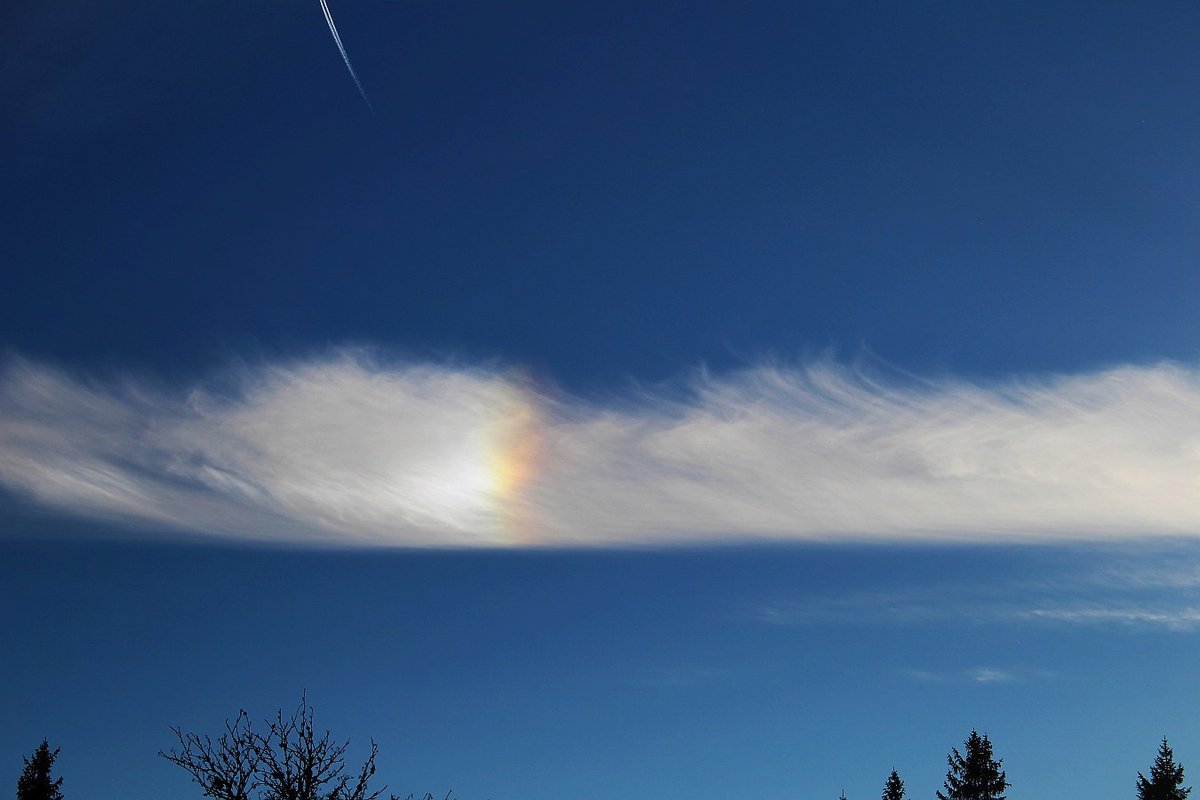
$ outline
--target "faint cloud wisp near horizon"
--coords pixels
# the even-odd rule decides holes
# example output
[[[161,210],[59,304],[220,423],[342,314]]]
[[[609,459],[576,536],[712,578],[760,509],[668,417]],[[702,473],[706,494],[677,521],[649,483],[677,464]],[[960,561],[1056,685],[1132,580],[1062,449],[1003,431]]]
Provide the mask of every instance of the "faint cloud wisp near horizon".
[[[911,680],[923,683],[971,683],[985,685],[1007,684],[1019,682],[1030,677],[1044,679],[1051,677],[1051,673],[1043,671],[1034,671],[1022,676],[1012,670],[993,667],[978,667],[970,669],[948,672],[935,672],[930,670],[907,668],[900,671],[903,676]]]
[[[1200,370],[1168,364],[984,384],[949,379],[893,382],[827,360],[793,368],[765,365],[717,376],[700,371],[687,380],[601,402],[539,390],[521,374],[499,368],[386,361],[364,351],[339,350],[317,357],[247,366],[178,392],[129,377],[97,379],[13,357],[0,370],[0,485],[45,506],[85,517],[116,519],[221,536],[293,543],[429,547],[596,546],[663,545],[735,540],[1020,541],[1200,535]]]
[[[1192,573],[1197,563],[1196,543],[1180,540],[1176,546],[1121,545],[1112,547],[1054,548],[1058,555],[1071,554],[1067,559],[1048,557],[1044,548],[1024,568],[1019,578],[1009,574],[990,575],[988,580],[940,580],[935,586],[923,582],[883,591],[852,591],[835,594],[806,594],[802,589],[749,600],[735,615],[741,619],[780,628],[861,626],[892,630],[901,627],[933,625],[945,628],[994,628],[1002,626],[1085,627],[1142,632],[1192,633],[1200,629],[1200,611],[1194,603],[1194,584],[1167,581],[1155,582],[1154,577],[1164,573],[1156,562],[1164,556],[1175,560],[1180,574]]]

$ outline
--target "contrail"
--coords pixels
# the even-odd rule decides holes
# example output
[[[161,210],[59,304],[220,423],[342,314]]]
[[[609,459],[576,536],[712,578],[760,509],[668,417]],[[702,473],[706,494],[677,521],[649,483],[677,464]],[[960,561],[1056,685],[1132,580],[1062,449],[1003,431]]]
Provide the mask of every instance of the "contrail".
[[[339,34],[326,1],[327,0],[319,0],[321,6],[330,31],[335,42],[340,52],[345,64],[360,94],[370,110],[373,112],[373,107],[364,90],[360,81],[355,72]]]

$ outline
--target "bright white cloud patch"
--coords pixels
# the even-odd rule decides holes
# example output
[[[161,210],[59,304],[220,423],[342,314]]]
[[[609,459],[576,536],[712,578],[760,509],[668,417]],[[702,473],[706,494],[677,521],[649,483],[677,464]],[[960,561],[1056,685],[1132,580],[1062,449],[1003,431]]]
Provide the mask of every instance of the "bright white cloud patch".
[[[85,378],[16,358],[0,370],[0,484],[47,506],[86,516],[124,519],[215,535],[355,545],[458,546],[661,544],[756,537],[783,539],[1056,539],[1200,534],[1200,371],[1177,366],[1125,367],[1080,375],[982,385],[953,380],[886,382],[828,362],[792,369],[764,366],[721,376],[698,375],[688,383],[603,403],[535,392],[527,378],[501,370],[383,362],[359,353],[342,352],[320,358],[244,368],[235,376],[177,393],[141,381]]]

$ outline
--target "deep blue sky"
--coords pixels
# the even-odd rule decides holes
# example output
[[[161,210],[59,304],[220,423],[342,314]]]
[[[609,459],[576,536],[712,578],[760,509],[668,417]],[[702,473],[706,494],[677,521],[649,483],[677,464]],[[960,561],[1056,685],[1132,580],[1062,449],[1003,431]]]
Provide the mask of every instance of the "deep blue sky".
[[[906,366],[977,373],[1076,369],[1100,362],[1192,357],[1198,292],[1195,189],[1200,170],[1200,110],[1194,100],[1196,10],[1188,7],[1013,6],[756,4],[750,9],[691,3],[489,4],[372,2],[334,8],[351,56],[378,112],[372,117],[355,92],[318,14],[291,2],[81,11],[15,10],[27,51],[6,70],[4,174],[11,199],[0,334],[19,351],[77,360],[114,359],[169,367],[209,362],[235,347],[293,351],[345,339],[530,363],[569,383],[669,375],[700,360],[722,366],[773,352],[867,348]]]
[[[382,748],[380,772],[401,793],[455,789],[460,798],[875,797],[894,766],[923,798],[944,776],[944,757],[976,725],[1007,760],[1015,797],[1128,798],[1164,733],[1197,770],[1196,321],[1200,319],[1200,7],[1187,4],[466,3],[345,0],[331,6],[351,59],[373,106],[360,99],[314,1],[136,5],[114,1],[28,3],[4,14],[10,44],[0,62],[0,782],[44,736],[61,747],[66,798],[184,800],[199,794],[156,756],[173,725],[211,732],[245,706],[256,718],[309,694],[321,724]],[[816,421],[820,459],[793,473],[850,488],[797,527],[805,541],[709,548],[424,551],[247,544],[295,520],[299,484],[327,532],[343,521],[356,537],[397,521],[344,510],[344,462],[390,466],[343,434],[383,405],[360,407],[292,388],[255,395],[274,375],[386,382],[391,363],[438,365],[450,376],[428,391],[432,408],[469,394],[524,421],[495,446],[508,460],[457,475],[458,461],[431,461],[447,483],[364,484],[367,511],[400,509],[413,527],[509,501],[501,521],[506,545],[525,543],[526,505],[568,532],[534,531],[533,542],[610,544],[594,527],[650,519],[683,529],[713,516],[680,482],[652,483],[625,518],[595,488],[639,482],[642,452],[554,460],[572,442],[611,442],[567,425],[613,403],[615,428],[670,432],[663,419],[694,419],[663,399],[630,400],[629,386],[655,386],[706,364],[721,379],[761,360],[803,365],[827,351],[872,370],[949,381],[929,393],[831,389],[816,412],[794,398],[709,403],[696,418],[698,463],[727,448],[730,468],[710,485],[753,490],[776,473],[791,481],[787,451],[750,472],[738,442],[804,441],[788,421]],[[298,470],[291,442],[322,440],[338,451],[338,471]],[[221,390],[233,363],[249,371],[245,415],[224,414]],[[335,372],[322,355],[347,345],[382,353],[383,364]],[[952,381],[1032,382],[1031,395],[977,398]],[[966,517],[983,543],[953,545],[908,536],[924,524],[939,536]],[[772,537],[790,505],[729,534]],[[755,511],[758,495],[717,494],[731,518]],[[511,366],[520,380],[497,388],[469,370]],[[857,483],[895,508],[855,508]],[[429,424],[434,455],[460,418]],[[1046,500],[1022,480],[1074,488]],[[970,518],[986,487],[996,487],[996,507]],[[1144,492],[1147,510],[1110,496]]]
[[[1147,770],[1164,731],[1189,768],[1200,745],[1194,715],[1195,634],[1154,624],[1079,624],[1021,618],[1025,605],[1113,602],[1112,587],[1091,585],[1095,568],[1115,569],[1106,579],[1119,585],[1149,566],[1122,549],[1085,556],[1075,550],[958,549],[822,547],[657,553],[365,555],[114,544],[76,545],[26,540],[8,544],[0,577],[15,614],[5,619],[5,641],[23,643],[5,658],[5,765],[17,769],[16,752],[44,734],[61,746],[67,795],[196,797],[181,774],[152,755],[171,744],[170,723],[213,734],[243,704],[263,718],[306,688],[319,722],[363,749],[369,735],[381,743],[380,773],[400,792],[455,789],[460,797],[730,797],[748,791],[767,797],[875,797],[892,767],[901,770],[913,797],[929,797],[944,777],[946,752],[975,725],[989,731],[1022,797],[1053,797],[1078,791],[1105,798],[1131,797],[1136,770]],[[1118,589],[1120,602],[1163,601],[1164,596]]]

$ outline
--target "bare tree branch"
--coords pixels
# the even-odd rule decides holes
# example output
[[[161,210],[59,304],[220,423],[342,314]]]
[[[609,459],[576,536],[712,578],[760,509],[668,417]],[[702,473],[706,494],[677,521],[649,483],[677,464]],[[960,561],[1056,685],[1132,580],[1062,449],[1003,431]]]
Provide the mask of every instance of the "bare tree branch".
[[[159,756],[184,769],[201,788],[204,796],[222,800],[250,800],[250,793],[259,786],[258,769],[260,759],[248,713],[243,709],[234,720],[225,722],[226,732],[214,741],[208,736],[186,733],[175,727],[171,729],[179,741],[179,747],[167,752],[160,751]]]
[[[242,710],[234,720],[225,722],[225,732],[217,740],[172,728],[180,746],[158,755],[188,772],[205,796],[220,800],[379,800],[388,787],[371,790],[370,783],[376,772],[377,743],[371,739],[369,756],[357,771],[346,771],[345,754],[351,742],[334,740],[328,730],[318,735],[306,695],[302,695],[300,705],[287,717],[280,708],[274,719],[265,721],[265,733],[253,730],[246,711]],[[394,794],[388,800],[399,800]]]

